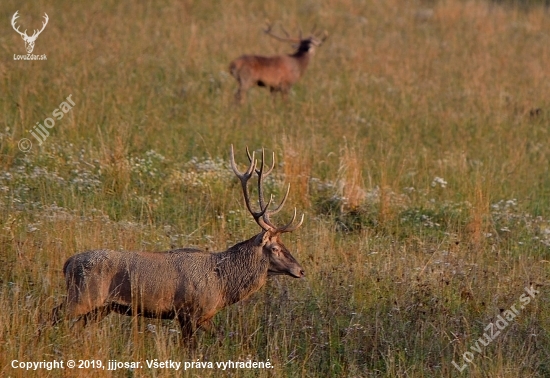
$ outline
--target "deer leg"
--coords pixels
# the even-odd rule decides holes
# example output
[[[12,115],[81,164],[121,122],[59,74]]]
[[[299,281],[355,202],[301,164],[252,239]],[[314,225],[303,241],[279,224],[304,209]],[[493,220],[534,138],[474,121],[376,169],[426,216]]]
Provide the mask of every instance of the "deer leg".
[[[242,104],[244,100],[246,97],[246,93],[248,89],[248,88],[245,84],[241,79],[238,80],[239,86],[235,94],[235,102],[238,104]]]
[[[212,320],[212,318],[208,318],[203,320],[198,323],[198,326],[206,332],[214,336],[219,337],[220,335],[219,329],[218,329]]]
[[[65,307],[66,303],[64,300],[62,303],[52,309],[49,316],[41,316],[41,318],[35,334],[36,337],[40,337],[43,330],[49,327],[53,327],[62,320],[62,316],[60,316],[60,312],[62,312],[64,307]]]
[[[65,318],[68,319],[72,319],[72,324],[70,324],[70,328],[82,328],[87,326],[91,323],[96,323],[102,320],[110,311],[105,308],[101,308],[97,309],[94,309],[84,314],[76,315],[77,316],[71,315],[66,315]]]
[[[199,323],[198,326],[205,331],[211,333],[215,328],[210,318]]]
[[[79,318],[89,313],[89,306],[84,306],[81,304],[73,304],[75,303],[68,300],[64,300],[62,303],[52,309],[51,314],[49,320],[50,325],[54,326],[63,320],[74,318]],[[60,314],[64,312],[63,316]]]
[[[191,349],[196,349],[196,341],[194,337],[193,338],[196,329],[190,316],[186,314],[178,314],[177,318],[181,328],[182,334],[181,343],[187,345]]]
[[[278,91],[279,93],[279,89],[275,87],[269,87],[271,96],[273,102],[275,102],[276,98],[276,95]]]
[[[238,79],[239,87],[235,95],[235,99],[238,104],[242,104],[245,101],[247,97],[247,93],[249,89],[256,85],[256,82],[252,82],[250,78],[246,79],[243,79],[242,77]]]
[[[57,322],[63,319],[68,320],[75,319],[75,320],[71,327],[78,323],[82,322],[84,327],[91,322],[98,322],[111,312],[112,308],[99,298],[95,296],[90,296],[87,292],[83,296],[78,288],[69,291],[65,302],[55,308],[52,312],[54,315],[54,321]],[[59,313],[64,307],[65,309],[63,317],[59,317]]]
[[[62,318],[60,315],[60,311],[61,313],[66,305],[66,303],[64,300],[62,303],[52,309],[50,316],[47,322],[50,326],[54,326],[62,320]]]
[[[242,97],[241,88],[239,87],[237,91],[235,93],[235,101],[237,104],[241,104],[242,102]]]
[[[87,305],[70,303],[66,300],[52,309],[50,316],[46,324],[53,327],[63,320],[75,319],[75,323],[71,324],[71,328],[75,326],[78,323],[83,323],[84,326],[91,322],[99,322],[111,312],[111,308],[108,306],[101,306],[89,310],[90,306]],[[45,324],[40,325],[45,327]],[[60,314],[64,312],[64,315]]]
[[[235,102],[238,104],[242,104],[246,99],[247,92],[249,88],[241,84],[236,93],[235,94]]]
[[[97,323],[104,319],[111,311],[111,308],[108,306],[102,306],[104,307],[99,307],[81,316],[84,320],[84,326],[85,326],[90,323]]]
[[[205,320],[201,323],[199,325],[203,330],[207,332],[211,335],[216,338],[218,345],[221,346],[223,345],[223,341],[224,339],[222,331],[221,333],[219,327],[216,326],[212,320],[212,318],[208,318],[210,319]]]
[[[284,102],[288,101],[288,96],[290,91],[290,87],[284,87],[280,90],[282,98],[282,99]]]

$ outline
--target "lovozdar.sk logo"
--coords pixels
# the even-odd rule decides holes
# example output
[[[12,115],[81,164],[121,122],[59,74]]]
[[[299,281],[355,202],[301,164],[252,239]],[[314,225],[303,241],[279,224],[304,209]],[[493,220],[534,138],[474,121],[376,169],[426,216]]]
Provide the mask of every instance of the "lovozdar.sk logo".
[[[19,26],[16,26],[16,21],[19,16],[18,11],[16,11],[12,18],[11,23],[14,30],[21,36],[25,43],[25,46],[27,53],[26,55],[20,55],[14,54],[14,60],[47,60],[46,54],[38,55],[32,54],[35,45],[35,41],[45,28],[48,23],[49,19],[48,15],[44,12],[44,21],[41,29],[39,30],[34,29],[33,33],[30,37],[27,33],[27,29],[23,32],[19,31]]]

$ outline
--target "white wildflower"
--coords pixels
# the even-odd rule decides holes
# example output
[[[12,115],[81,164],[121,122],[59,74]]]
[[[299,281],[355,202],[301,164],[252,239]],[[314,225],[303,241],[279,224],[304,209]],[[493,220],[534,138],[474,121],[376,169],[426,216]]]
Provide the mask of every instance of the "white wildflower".
[[[436,187],[438,184],[442,187],[440,188],[446,188],[447,184],[447,183],[443,178],[436,176],[433,180],[431,184],[432,187]]]

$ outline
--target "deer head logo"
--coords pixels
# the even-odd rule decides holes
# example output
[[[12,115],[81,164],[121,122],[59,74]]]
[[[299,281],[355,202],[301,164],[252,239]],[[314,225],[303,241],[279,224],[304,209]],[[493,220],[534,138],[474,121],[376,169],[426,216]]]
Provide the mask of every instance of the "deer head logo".
[[[11,23],[12,27],[17,33],[21,35],[21,36],[25,42],[25,46],[27,53],[31,54],[34,48],[35,42],[38,37],[47,25],[49,18],[46,12],[44,16],[45,21],[43,23],[42,29],[38,31],[35,29],[32,36],[28,36],[26,32],[20,32],[18,27],[16,27],[16,20],[19,16],[17,10],[12,18]]]

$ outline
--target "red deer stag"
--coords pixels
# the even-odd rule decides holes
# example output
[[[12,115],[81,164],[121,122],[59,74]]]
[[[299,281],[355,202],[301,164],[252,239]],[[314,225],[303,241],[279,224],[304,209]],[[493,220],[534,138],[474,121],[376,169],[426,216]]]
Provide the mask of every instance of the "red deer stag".
[[[237,80],[239,87],[235,95],[236,103],[242,103],[248,90],[252,87],[256,85],[263,87],[269,87],[270,91],[274,96],[279,91],[285,100],[291,88],[303,75],[309,63],[310,58],[314,54],[315,48],[321,45],[328,36],[326,31],[320,36],[316,36],[313,30],[309,37],[303,39],[300,32],[299,38],[290,38],[287,32],[283,29],[287,37],[281,37],[272,33],[272,25],[268,23],[267,28],[264,32],[279,41],[295,43],[297,48],[293,54],[272,56],[268,57],[255,55],[244,55],[231,62],[229,68],[231,74]]]
[[[305,277],[304,270],[281,241],[281,235],[295,230],[302,225],[304,216],[296,225],[296,208],[290,222],[282,227],[275,226],[270,217],[281,209],[288,197],[288,189],[279,207],[269,211],[272,200],[264,201],[262,182],[274,167],[275,161],[269,170],[264,171],[264,153],[262,149],[262,160],[258,169],[254,153],[248,155],[251,164],[244,173],[239,172],[234,159],[233,146],[231,146],[230,156],[231,166],[241,183],[246,207],[262,230],[260,233],[219,253],[210,253],[194,249],[179,249],[162,252],[127,252],[107,250],[93,250],[74,255],[65,262],[63,269],[68,293],[64,302],[52,310],[51,325],[61,321],[60,312],[64,309],[64,319],[100,320],[112,311],[122,314],[169,319],[177,318],[181,326],[183,339],[188,341],[198,328],[208,330],[212,328],[212,319],[217,312],[248,297],[260,289],[270,275],[287,275],[297,278]],[[253,210],[247,184],[255,172],[258,177],[259,210]]]

